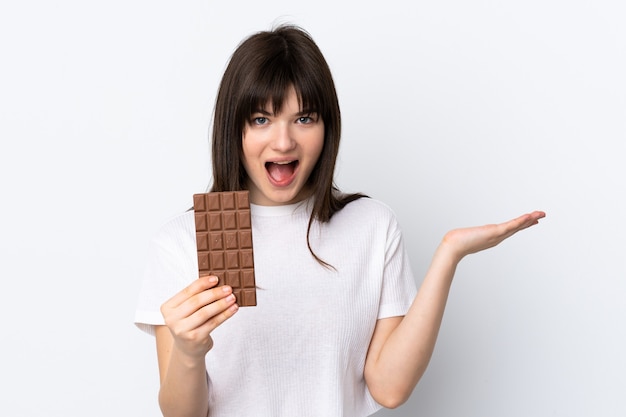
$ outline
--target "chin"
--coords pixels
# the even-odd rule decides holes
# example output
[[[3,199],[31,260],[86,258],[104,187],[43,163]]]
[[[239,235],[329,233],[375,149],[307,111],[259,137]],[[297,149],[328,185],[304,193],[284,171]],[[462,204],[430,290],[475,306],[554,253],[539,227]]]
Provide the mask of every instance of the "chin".
[[[279,193],[269,196],[268,200],[270,200],[276,205],[284,205],[293,204],[303,200],[307,197],[300,189],[297,193]]]

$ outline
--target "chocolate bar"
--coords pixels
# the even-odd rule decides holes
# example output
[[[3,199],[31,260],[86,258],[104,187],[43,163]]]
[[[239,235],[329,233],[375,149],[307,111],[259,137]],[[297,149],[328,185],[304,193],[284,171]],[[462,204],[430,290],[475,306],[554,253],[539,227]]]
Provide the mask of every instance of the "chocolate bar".
[[[249,191],[235,191],[233,192],[213,192],[193,195],[199,276],[212,275],[217,276],[219,280],[219,285],[227,285],[231,286],[239,306],[256,306],[256,289],[254,269],[253,249],[249,195]]]

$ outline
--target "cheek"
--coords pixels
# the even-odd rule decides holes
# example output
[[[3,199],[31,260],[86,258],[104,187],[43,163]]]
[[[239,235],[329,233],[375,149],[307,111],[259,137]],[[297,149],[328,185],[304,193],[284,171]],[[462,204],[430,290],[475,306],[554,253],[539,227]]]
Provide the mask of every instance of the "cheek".
[[[251,161],[255,158],[259,158],[266,144],[265,138],[263,136],[256,134],[253,132],[246,135],[245,132],[242,136],[242,157],[247,159]]]
[[[250,146],[250,141],[246,141],[244,136],[242,139],[242,149],[240,158],[243,167],[248,177],[250,176],[250,171],[251,163],[253,158],[252,157],[253,153]]]
[[[251,161],[257,153],[255,149],[253,137],[246,137],[245,134],[242,138],[242,149],[241,156],[243,161]]]
[[[322,152],[324,143],[321,140],[315,150],[314,157],[315,157],[315,161],[319,160],[320,157]]]
[[[313,142],[316,145],[312,146],[311,153],[315,158],[317,160],[321,154],[324,146],[324,132],[322,128],[322,132],[318,134]]]

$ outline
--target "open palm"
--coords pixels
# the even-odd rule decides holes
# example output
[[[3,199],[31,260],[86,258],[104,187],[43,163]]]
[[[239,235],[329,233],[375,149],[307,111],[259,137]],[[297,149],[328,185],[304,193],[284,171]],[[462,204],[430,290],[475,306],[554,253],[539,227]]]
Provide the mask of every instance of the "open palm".
[[[538,223],[539,219],[545,217],[545,213],[541,211],[533,211],[535,212],[525,214],[516,218],[500,224],[490,224],[482,226],[455,229],[450,231],[444,236],[442,244],[453,251],[459,260],[467,255],[481,251],[495,246],[516,233]]]

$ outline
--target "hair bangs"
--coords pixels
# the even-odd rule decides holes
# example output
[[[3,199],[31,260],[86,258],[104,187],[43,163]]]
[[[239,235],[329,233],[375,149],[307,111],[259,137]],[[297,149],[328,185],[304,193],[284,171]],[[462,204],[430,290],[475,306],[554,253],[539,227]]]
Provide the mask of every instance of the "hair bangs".
[[[292,62],[286,63],[273,61],[259,72],[258,77],[250,82],[246,97],[242,102],[241,111],[242,121],[247,121],[252,114],[260,110],[278,114],[282,108],[290,89],[294,87],[299,103],[301,112],[323,113],[322,105],[325,101],[320,93],[322,89],[315,80],[311,79],[310,74],[305,75],[305,69]]]

